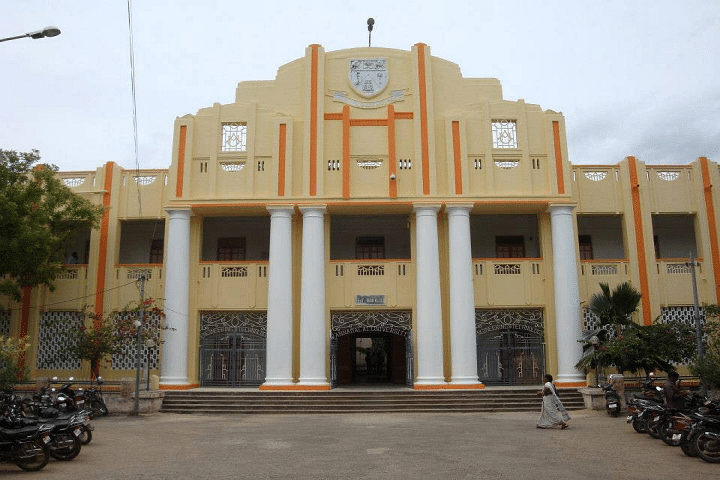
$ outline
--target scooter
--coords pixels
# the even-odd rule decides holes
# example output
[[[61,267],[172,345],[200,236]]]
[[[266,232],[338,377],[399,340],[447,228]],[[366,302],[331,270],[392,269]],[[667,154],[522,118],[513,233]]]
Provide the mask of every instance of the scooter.
[[[621,404],[619,395],[614,388],[612,384],[608,384],[601,387],[604,393],[604,396],[606,400],[606,409],[608,414],[616,417],[620,414],[621,410]]]

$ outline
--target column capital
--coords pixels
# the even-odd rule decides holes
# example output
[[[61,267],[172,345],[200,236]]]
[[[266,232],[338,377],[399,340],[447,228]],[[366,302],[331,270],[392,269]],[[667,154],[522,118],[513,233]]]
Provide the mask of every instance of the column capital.
[[[551,214],[568,214],[573,212],[577,208],[577,204],[573,203],[552,203],[548,205],[548,212]]]
[[[425,214],[429,213],[436,214],[441,209],[442,205],[438,203],[417,203],[413,205],[413,209],[416,214]]]
[[[446,210],[449,215],[458,215],[456,214],[464,215],[468,215],[474,206],[474,203],[448,203],[444,206]]]
[[[269,204],[265,206],[267,210],[272,216],[291,216],[295,211],[294,205],[290,204],[279,204],[275,205],[273,204]]]
[[[192,207],[188,205],[172,205],[164,207],[164,209],[168,215],[172,216],[183,217],[189,218],[192,214]]]
[[[298,205],[298,209],[301,211],[304,216],[309,215],[323,215],[327,210],[327,205],[323,204],[313,204],[309,205]]]

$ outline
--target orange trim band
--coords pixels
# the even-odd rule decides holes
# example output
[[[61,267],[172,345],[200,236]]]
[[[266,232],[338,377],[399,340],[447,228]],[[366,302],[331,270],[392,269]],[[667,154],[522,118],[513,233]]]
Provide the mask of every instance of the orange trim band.
[[[186,385],[159,385],[159,389],[161,390],[180,391],[184,390],[188,390],[201,387],[200,386],[200,384],[190,384]]]
[[[176,197],[181,198],[183,195],[184,169],[186,143],[187,125],[180,125],[180,133],[178,153],[178,163],[176,185]]]
[[[484,389],[485,385],[481,383],[476,384],[470,384],[466,385],[454,384],[447,384],[425,385],[414,385],[413,390],[423,391],[426,390],[473,390]]]
[[[561,145],[559,126],[559,121],[552,121],[555,154],[556,176],[557,176],[558,192],[560,194],[565,194],[564,178],[563,167],[563,163]]]
[[[313,44],[311,47],[311,59],[310,100],[310,147],[309,170],[310,179],[309,180],[309,196],[317,196],[317,148],[318,126],[318,117],[317,113],[318,105],[318,69],[319,45]]]
[[[259,390],[270,391],[330,391],[330,385],[317,385],[313,386],[309,385],[266,385],[262,384],[264,385],[260,385]]]
[[[711,254],[712,259],[716,291],[715,292],[715,302],[720,304],[720,273],[720,249],[718,245],[718,233],[714,207],[712,187],[712,181],[709,170],[708,161],[707,157],[699,157],[703,180],[704,194],[710,238]]]
[[[96,284],[95,314],[99,317],[95,321],[95,328],[99,328],[104,307],[104,295],[106,275],[107,259],[109,224],[112,185],[113,183],[114,162],[107,162],[105,166],[105,177],[104,182],[103,205],[104,209],[101,221],[100,230],[100,238],[98,255],[98,268]]]
[[[388,107],[388,118],[387,122],[389,169],[390,178],[389,179],[388,191],[389,198],[393,199],[397,198],[397,184],[396,175],[397,171],[396,150],[396,143],[395,122],[396,116],[394,107],[391,103]]]
[[[427,96],[427,87],[425,57],[425,44],[417,43],[418,53],[418,73],[419,87],[420,115],[422,170],[423,194],[430,195],[430,181],[429,142]]]
[[[287,124],[279,124],[279,137],[278,170],[278,196],[280,197],[285,196],[286,161],[286,136]]]
[[[643,310],[643,324],[648,325],[652,324],[647,265],[645,251],[643,222],[642,217],[638,175],[637,170],[636,159],[632,156],[627,156],[628,162],[630,178],[633,210],[633,216],[638,259],[638,268],[640,279],[641,295],[642,293],[641,302]]]
[[[462,178],[462,164],[461,157],[460,138],[459,121],[452,121],[452,129],[453,151],[455,175],[455,193],[460,196],[463,193]]]
[[[585,387],[587,386],[587,382],[581,381],[577,382],[556,382],[555,384],[556,388],[578,388]]]
[[[343,108],[342,117],[342,184],[343,199],[350,199],[350,127],[351,123],[350,116],[350,107],[346,104]]]

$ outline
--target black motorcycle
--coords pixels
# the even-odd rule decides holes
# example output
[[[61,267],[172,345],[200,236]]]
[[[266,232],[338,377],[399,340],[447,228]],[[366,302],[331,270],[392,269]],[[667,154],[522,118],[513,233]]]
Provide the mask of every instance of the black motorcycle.
[[[14,463],[23,470],[30,471],[38,471],[47,465],[50,457],[50,452],[47,444],[51,441],[50,432],[53,426],[47,425],[37,425],[13,429],[7,429],[0,427],[0,460]]]
[[[80,408],[85,408],[90,410],[95,415],[104,416],[108,415],[108,410],[103,398],[101,389],[100,388],[103,382],[102,377],[97,377],[97,387],[93,386],[85,390],[80,388],[74,398],[79,409]]]

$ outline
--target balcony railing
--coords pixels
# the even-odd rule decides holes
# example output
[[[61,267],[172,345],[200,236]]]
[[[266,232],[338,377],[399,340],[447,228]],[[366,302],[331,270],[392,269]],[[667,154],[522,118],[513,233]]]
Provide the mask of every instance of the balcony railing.
[[[475,299],[475,304],[479,306],[493,305],[516,306],[538,305],[544,303],[544,292],[545,266],[543,258],[495,258],[493,259],[474,259],[473,264]]]
[[[329,263],[327,274],[327,300],[331,308],[366,308],[370,306],[380,306],[398,308],[412,308],[414,297],[415,286],[411,268],[411,261],[402,259],[380,260],[334,260]]]
[[[197,296],[198,308],[205,309],[225,308],[230,309],[267,309],[267,301],[268,262],[209,262],[203,261],[199,263]],[[293,292],[287,292],[289,296]]]

